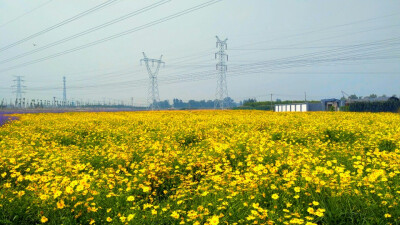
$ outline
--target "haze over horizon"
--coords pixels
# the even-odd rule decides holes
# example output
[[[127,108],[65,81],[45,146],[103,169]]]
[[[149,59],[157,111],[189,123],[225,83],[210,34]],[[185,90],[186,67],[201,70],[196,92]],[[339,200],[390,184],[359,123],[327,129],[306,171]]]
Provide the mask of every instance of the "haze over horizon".
[[[366,96],[373,93],[379,95],[400,95],[400,6],[397,1],[343,1],[277,1],[254,0],[248,1],[230,0],[214,1],[176,0],[152,1],[148,0],[136,1],[117,0],[109,1],[24,0],[16,1],[0,0],[0,99],[15,99],[12,88],[14,76],[24,76],[25,97],[47,99],[62,98],[62,78],[66,75],[68,99],[88,99],[92,100],[117,99],[128,101],[133,97],[136,104],[146,104],[148,84],[148,76],[145,66],[139,64],[144,52],[151,58],[158,59],[162,54],[165,67],[161,67],[158,76],[160,100],[178,98],[184,100],[214,99],[217,83],[216,58],[216,34],[222,39],[228,38],[227,52],[229,56],[227,78],[229,96],[236,101],[252,98],[269,101],[271,92],[274,98],[300,100],[307,91],[307,99],[338,98],[342,96],[341,91],[359,96]],[[101,4],[110,2],[106,6],[65,24],[46,31],[53,26]],[[210,4],[178,17],[168,17],[206,2]],[[131,16],[110,25],[106,23],[126,15]],[[29,36],[45,31],[33,38]]]

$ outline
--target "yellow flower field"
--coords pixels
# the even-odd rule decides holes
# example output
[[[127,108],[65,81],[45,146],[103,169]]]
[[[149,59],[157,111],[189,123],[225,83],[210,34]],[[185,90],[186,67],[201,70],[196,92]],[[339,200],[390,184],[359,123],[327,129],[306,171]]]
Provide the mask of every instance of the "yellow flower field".
[[[147,112],[30,114],[17,115],[20,119],[0,127],[0,224],[231,224],[400,224],[400,116],[396,114],[349,113],[327,112],[303,113],[278,113],[254,111],[161,111]]]

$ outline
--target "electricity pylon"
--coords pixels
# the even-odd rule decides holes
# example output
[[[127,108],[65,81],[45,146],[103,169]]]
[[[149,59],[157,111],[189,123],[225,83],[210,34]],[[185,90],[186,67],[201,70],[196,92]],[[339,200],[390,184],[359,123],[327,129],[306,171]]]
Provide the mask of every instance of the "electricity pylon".
[[[21,84],[25,81],[21,79],[23,77],[21,76],[16,76],[16,78],[17,79],[13,80],[16,84],[11,87],[15,87],[17,89],[12,93],[16,93],[16,99],[20,99],[22,98],[22,94],[24,93],[26,93],[21,90],[27,86],[25,86]]]
[[[228,97],[228,92],[227,88],[226,75],[227,68],[226,61],[228,61],[228,56],[225,52],[226,49],[227,51],[227,38],[223,41],[220,40],[218,36],[215,37],[217,38],[216,47],[220,49],[219,50],[216,54],[215,52],[215,58],[219,60],[219,61],[216,65],[216,69],[218,72],[217,86],[216,93],[216,100],[214,104],[214,108],[216,109],[217,108],[224,109],[224,102],[226,97]]]
[[[65,106],[67,102],[67,98],[66,95],[67,97],[66,92],[66,78],[64,75],[63,80],[63,106]]]
[[[144,52],[143,53],[144,58],[140,60],[140,62],[144,61],[146,65],[147,70],[150,80],[148,91],[148,98],[147,100],[149,104],[149,108],[152,110],[159,109],[159,105],[158,102],[160,101],[159,94],[157,78],[161,63],[165,66],[165,62],[162,61],[162,56],[161,54],[160,59],[152,59],[148,58]],[[153,72],[150,67],[149,62],[151,62],[153,67],[154,67],[154,63],[158,63],[157,64],[155,71]]]

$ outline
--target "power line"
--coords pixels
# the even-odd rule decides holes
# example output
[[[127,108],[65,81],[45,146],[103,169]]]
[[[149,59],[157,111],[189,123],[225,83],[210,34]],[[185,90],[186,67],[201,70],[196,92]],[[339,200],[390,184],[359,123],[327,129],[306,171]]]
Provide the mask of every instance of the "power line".
[[[26,12],[6,22],[0,25],[0,29],[1,28],[13,22],[18,20],[19,19],[29,14],[38,9],[43,7],[44,6],[48,4],[52,1],[54,0],[50,0],[46,2]]]
[[[18,45],[26,41],[41,35],[57,28],[76,20],[89,14],[105,7],[119,0],[109,0],[96,6],[90,9],[80,13],[72,17],[54,25],[43,30],[33,34],[18,41],[1,48],[0,47],[0,52],[4,51],[10,48]]]
[[[2,64],[33,54],[57,45],[62,44],[66,42],[85,35],[98,30],[114,24],[122,21],[150,10],[171,1],[172,0],[164,0],[160,1],[140,9],[133,12],[127,14],[118,18],[83,31],[62,39],[54,42],[33,50],[26,52],[10,58],[0,61],[0,64]]]
[[[398,13],[388,15],[379,17],[372,18],[370,19],[357,21],[345,24],[335,25],[330,27],[324,28],[322,30],[325,30],[332,29],[337,27],[346,26],[352,24],[358,23],[362,23],[373,20],[389,17],[396,15],[398,15]],[[209,53],[202,54],[198,57],[198,52],[197,54],[193,54],[188,56],[180,57],[178,57],[178,59],[185,58],[189,58],[191,59],[179,60],[182,62],[188,61],[192,61],[197,58],[203,56],[209,55]],[[286,38],[294,36],[305,35],[303,34],[313,33],[321,30],[322,29],[318,29],[320,30],[315,30],[310,32],[302,33],[294,35],[281,37],[274,40],[281,40],[282,38]],[[371,30],[365,30],[351,33],[347,33],[346,36],[362,32],[366,32],[375,30],[377,29],[373,29]],[[276,48],[271,48],[273,49],[290,48],[292,47],[274,47]],[[251,43],[249,44],[241,45],[243,46],[252,45],[257,43]],[[335,38],[339,36],[329,37],[328,39]],[[239,56],[245,55],[247,55],[243,53]],[[203,52],[208,52],[209,50],[205,51],[200,51]],[[384,27],[380,29],[384,29],[388,27]],[[331,46],[334,47],[340,47],[338,46]],[[314,48],[319,48],[319,46],[318,46]],[[264,49],[267,50],[272,50],[270,49]],[[313,48],[315,47],[311,47],[309,48]],[[295,45],[300,45],[298,44],[297,44]],[[262,51],[261,48],[260,51]]]
[[[187,9],[171,15],[154,21],[141,26],[136,27],[114,35],[92,42],[73,48],[48,56],[20,64],[6,68],[0,71],[3,72],[22,67],[40,62],[57,57],[70,53],[102,43],[126,35],[145,29],[167,21],[177,18],[184,15],[198,10],[222,1],[223,0],[212,0],[201,4]]]
[[[330,26],[319,29],[311,30],[313,31],[308,31],[296,34],[286,36],[264,41],[256,42],[251,43],[239,46],[241,47],[263,43],[270,42],[276,40],[280,40],[295,37],[309,34],[318,33],[322,31],[339,28],[340,27],[344,27],[356,24],[359,24],[368,22],[385,18],[396,16],[400,15],[400,12],[395,12],[397,13],[394,13],[382,16],[360,20],[355,21],[347,23]]]

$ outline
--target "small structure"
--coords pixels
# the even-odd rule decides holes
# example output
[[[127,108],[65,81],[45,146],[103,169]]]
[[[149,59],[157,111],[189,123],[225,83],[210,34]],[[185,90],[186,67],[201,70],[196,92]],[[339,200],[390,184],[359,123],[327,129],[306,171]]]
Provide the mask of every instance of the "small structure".
[[[332,98],[333,99],[322,99],[321,102],[323,105],[324,111],[339,111],[339,109],[341,105],[341,100]]]
[[[344,105],[343,104],[342,100],[332,98],[334,99],[323,99],[322,98],[321,103],[303,103],[283,104],[275,105],[275,112],[298,112],[319,111],[339,111],[340,106]]]
[[[310,103],[299,103],[297,104],[285,104],[275,105],[275,112],[304,112],[309,111],[308,108],[308,104]]]

